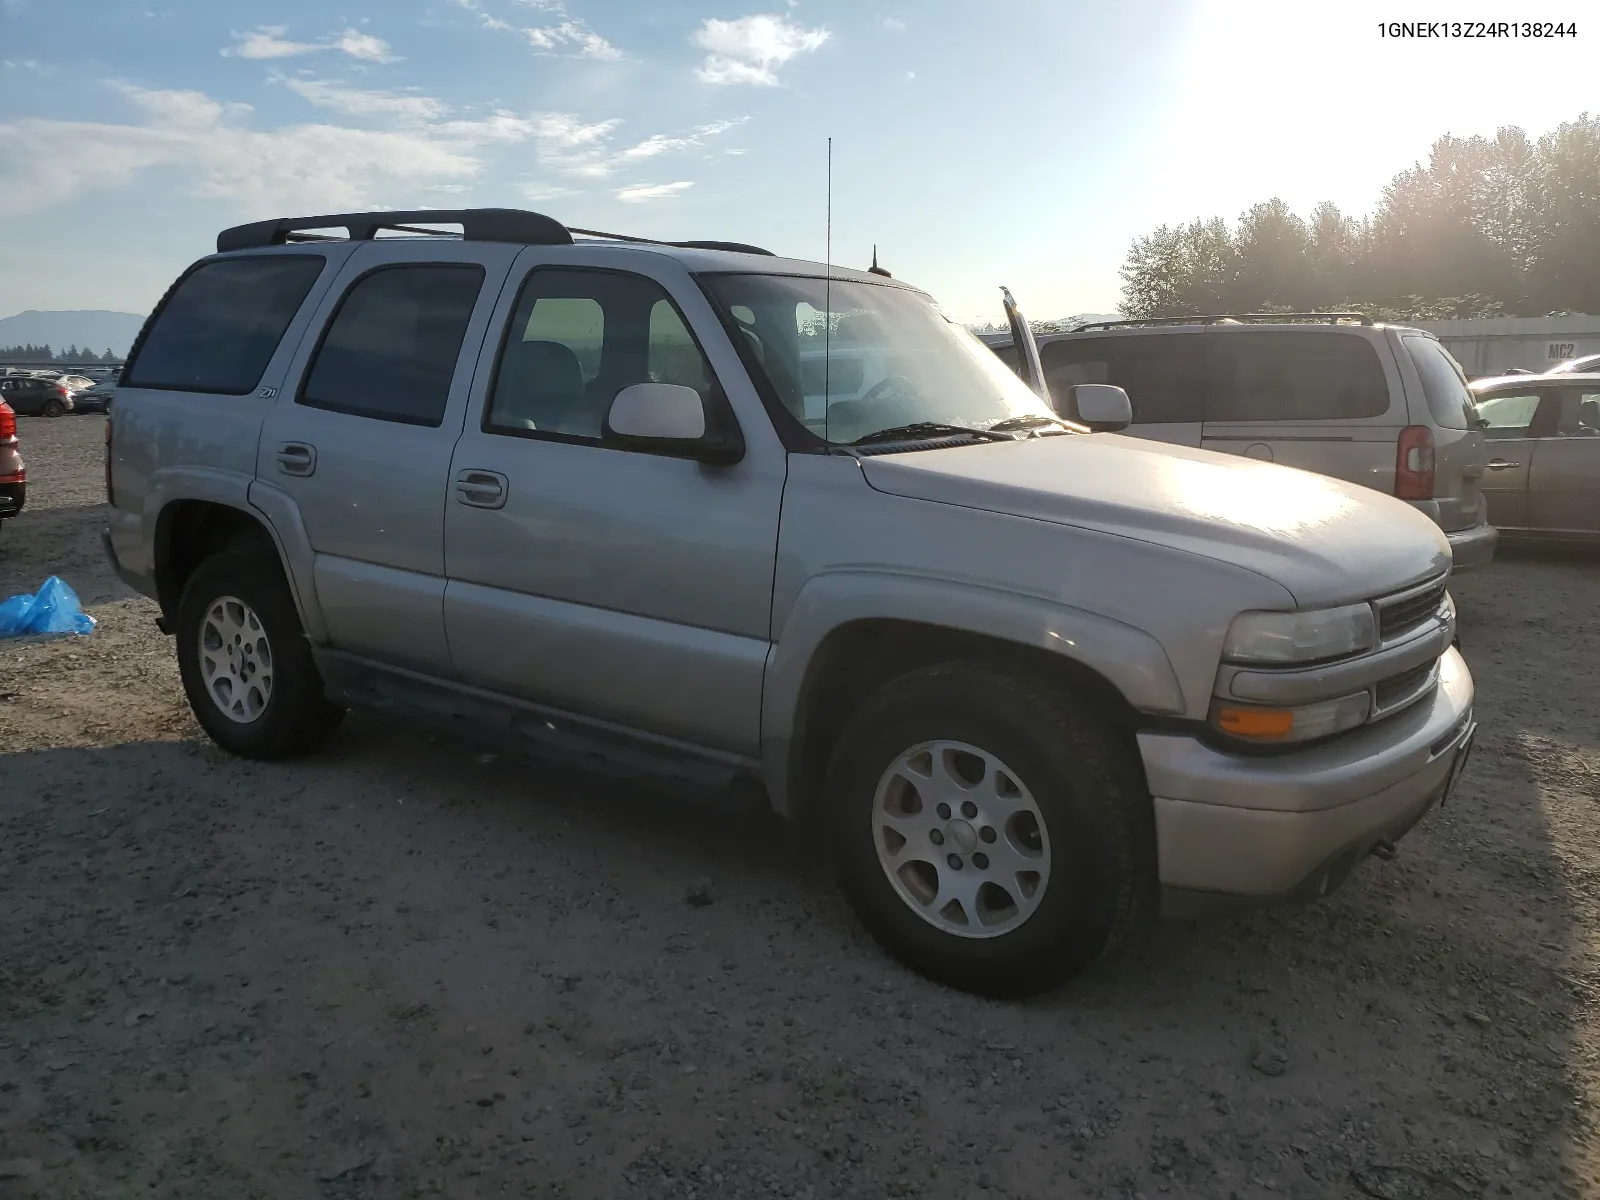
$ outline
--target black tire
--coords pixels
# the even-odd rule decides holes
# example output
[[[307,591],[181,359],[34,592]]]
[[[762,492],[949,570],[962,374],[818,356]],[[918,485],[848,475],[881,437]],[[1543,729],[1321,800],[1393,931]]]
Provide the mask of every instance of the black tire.
[[[67,410],[63,402],[58,399],[52,398],[44,403],[41,415],[50,418],[58,418],[64,415]]]
[[[225,551],[204,561],[189,578],[179,602],[175,632],[180,673],[192,711],[205,732],[222,748],[244,758],[271,760],[294,757],[314,750],[336,732],[345,711],[328,701],[291,594],[278,563],[257,552]],[[202,625],[216,600],[231,595],[253,609],[271,650],[272,688],[258,717],[246,723],[230,719],[211,697],[201,660],[200,640]]]
[[[1153,806],[1128,736],[1050,683],[976,663],[955,662],[918,670],[879,687],[851,717],[831,759],[824,815],[842,890],[868,931],[894,958],[933,980],[980,995],[1012,999],[1052,988],[1123,945],[1153,908],[1156,880]],[[945,931],[914,911],[879,864],[872,810],[879,780],[899,755],[922,743],[937,740],[964,742],[1000,759],[1033,795],[1048,833],[1053,865],[1037,909],[1013,930],[990,938],[972,938]]]

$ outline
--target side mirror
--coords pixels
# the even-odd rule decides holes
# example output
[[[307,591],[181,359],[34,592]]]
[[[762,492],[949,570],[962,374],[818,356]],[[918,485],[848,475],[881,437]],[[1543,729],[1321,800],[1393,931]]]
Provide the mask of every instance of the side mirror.
[[[1097,432],[1117,432],[1127,428],[1132,422],[1131,401],[1122,387],[1104,384],[1075,384],[1068,389],[1068,406],[1075,419]]]
[[[605,440],[626,448],[718,464],[730,464],[743,457],[744,445],[731,419],[723,419],[695,389],[682,385],[659,383],[639,383],[623,388],[613,400],[603,430]]]

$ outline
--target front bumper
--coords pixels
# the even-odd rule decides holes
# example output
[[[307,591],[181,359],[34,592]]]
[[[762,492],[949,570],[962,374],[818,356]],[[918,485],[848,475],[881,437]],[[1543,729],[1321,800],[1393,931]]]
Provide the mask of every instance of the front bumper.
[[[1440,659],[1440,680],[1432,697],[1379,724],[1302,751],[1269,756],[1229,755],[1186,735],[1144,732],[1138,738],[1154,805],[1164,912],[1179,915],[1226,903],[1320,896],[1332,891],[1378,845],[1396,840],[1446,796],[1474,734],[1472,677],[1458,651],[1451,649]]]
[[[1451,547],[1453,559],[1452,573],[1458,573],[1486,565],[1494,559],[1499,539],[1499,529],[1485,522],[1462,530],[1445,532]]]

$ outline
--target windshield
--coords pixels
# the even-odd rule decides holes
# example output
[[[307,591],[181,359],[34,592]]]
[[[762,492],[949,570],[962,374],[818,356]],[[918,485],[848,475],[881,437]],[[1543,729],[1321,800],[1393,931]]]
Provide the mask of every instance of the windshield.
[[[846,444],[909,425],[946,425],[979,430],[1021,418],[1056,420],[1048,406],[972,334],[946,318],[926,295],[900,287],[816,278],[732,274],[703,277],[710,295],[730,324],[741,332],[752,357],[783,406],[808,429],[831,444]],[[939,436],[929,428],[914,436]]]

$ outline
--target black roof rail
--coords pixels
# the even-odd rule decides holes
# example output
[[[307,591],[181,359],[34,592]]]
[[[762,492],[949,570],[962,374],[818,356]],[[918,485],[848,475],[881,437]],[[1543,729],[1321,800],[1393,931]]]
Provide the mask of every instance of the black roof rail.
[[[416,229],[417,224],[460,224],[464,240],[537,245],[571,245],[572,235],[563,224],[543,214],[517,209],[484,208],[452,210],[418,210],[337,214],[265,220],[226,229],[217,236],[218,253],[304,241],[337,240],[311,231],[343,227],[351,240],[372,240],[380,230],[447,235],[444,231]]]
[[[1165,317],[1094,322],[1075,327],[1071,332],[1099,329],[1169,325],[1213,325],[1225,323],[1282,323],[1316,321],[1336,324],[1342,321],[1353,321],[1367,327],[1374,323],[1367,314],[1356,312],[1291,312],[1280,313],[1200,314],[1177,317]]]
[[[344,228],[349,240],[372,240],[381,230],[415,235],[454,237],[453,232],[421,226],[459,223],[463,240],[535,245],[571,245],[574,234],[629,243],[704,249],[771,256],[773,252],[749,244],[714,240],[667,241],[565,226],[551,217],[535,212],[514,209],[484,208],[453,210],[420,210],[335,214],[265,220],[225,229],[217,236],[218,253],[294,243],[346,240],[317,231]]]
[[[670,241],[574,227],[568,227],[571,233],[592,238],[617,241],[632,244],[653,245],[725,251],[729,252],[773,256],[773,251],[745,243],[715,240],[698,240]]]

